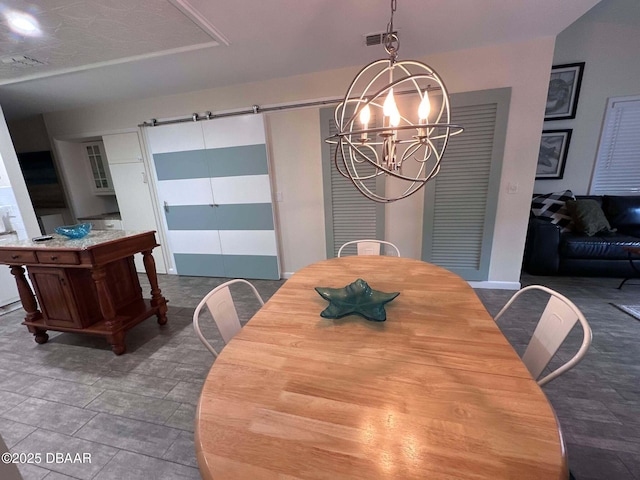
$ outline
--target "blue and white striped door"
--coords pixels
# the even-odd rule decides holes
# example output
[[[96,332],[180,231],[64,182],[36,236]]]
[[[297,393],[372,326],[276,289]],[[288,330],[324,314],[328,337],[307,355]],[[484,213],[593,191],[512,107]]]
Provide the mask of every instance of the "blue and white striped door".
[[[280,277],[263,115],[248,115],[188,123],[159,126],[148,129],[148,138],[155,166],[160,204],[164,206],[168,238],[177,273],[181,275],[276,279]]]

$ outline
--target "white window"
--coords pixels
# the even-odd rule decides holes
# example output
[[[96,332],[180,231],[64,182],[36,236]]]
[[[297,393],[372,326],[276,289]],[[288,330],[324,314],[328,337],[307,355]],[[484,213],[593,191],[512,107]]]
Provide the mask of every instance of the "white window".
[[[640,195],[640,95],[632,97],[619,97],[609,99],[602,133],[590,188],[590,195]]]

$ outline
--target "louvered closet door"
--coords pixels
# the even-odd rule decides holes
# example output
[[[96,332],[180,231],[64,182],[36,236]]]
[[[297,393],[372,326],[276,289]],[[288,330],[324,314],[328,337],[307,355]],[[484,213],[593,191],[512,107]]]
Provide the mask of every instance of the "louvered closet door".
[[[327,108],[320,111],[321,123],[323,174],[325,209],[325,220],[327,251],[327,258],[335,257],[340,247],[348,241],[364,239],[384,239],[384,211],[383,206],[364,197],[348,179],[343,177],[335,168],[334,159],[336,145],[324,142],[325,138],[336,134],[337,130],[333,116],[334,108]],[[365,182],[368,188],[379,193],[383,191],[383,183],[380,178],[374,178]],[[356,246],[352,245],[345,248],[342,255],[357,255]],[[371,174],[375,173],[375,169],[372,165],[367,171],[367,166],[363,166],[362,171]],[[371,124],[375,124],[375,118],[371,118]]]
[[[243,278],[276,279],[280,277],[263,116],[251,115],[148,128],[148,137],[156,171],[159,200],[164,209],[168,237],[177,272],[181,275]]]
[[[488,279],[491,246],[493,237],[510,95],[510,89],[498,89],[451,95],[452,121],[465,127],[462,134],[452,137],[444,155],[440,172],[433,181],[428,182],[425,191],[423,244],[422,259],[446,268],[460,275],[467,280],[479,281]]]

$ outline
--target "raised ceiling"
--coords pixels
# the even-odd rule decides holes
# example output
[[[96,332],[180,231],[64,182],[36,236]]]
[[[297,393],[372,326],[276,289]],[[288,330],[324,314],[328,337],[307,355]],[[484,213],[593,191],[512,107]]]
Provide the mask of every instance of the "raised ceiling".
[[[3,16],[0,20],[0,103],[8,119],[114,101],[165,95],[362,64],[384,55],[382,47],[365,47],[364,35],[384,31],[389,17],[390,1],[364,2],[360,0],[88,0],[42,0],[31,3],[15,0],[4,0],[0,8],[27,11],[41,24],[42,35],[31,37],[17,35],[10,30]],[[419,57],[435,53],[556,35],[596,4],[598,0],[496,0],[487,3],[473,0],[398,0],[394,23],[401,36],[400,56],[404,58]],[[41,62],[27,67],[19,60],[23,57]],[[4,63],[7,57],[16,57],[18,62]]]
[[[40,32],[29,37],[12,32],[5,17],[0,25],[0,83],[10,83],[33,77],[40,77],[115,61],[202,44],[217,45],[211,37],[170,3],[165,1],[83,1],[53,0],[30,6],[25,12],[38,22]],[[24,2],[14,0],[4,6],[5,12],[20,12],[20,7]],[[23,61],[24,57],[35,62],[32,67]],[[18,60],[9,64],[9,58]]]

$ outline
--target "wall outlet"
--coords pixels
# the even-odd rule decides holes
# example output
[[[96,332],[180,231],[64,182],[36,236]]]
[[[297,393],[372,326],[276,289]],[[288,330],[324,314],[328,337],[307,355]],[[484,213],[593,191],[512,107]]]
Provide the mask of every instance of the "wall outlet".
[[[515,194],[519,192],[519,184],[517,183],[513,183],[509,182],[507,188],[507,193],[510,194]]]

